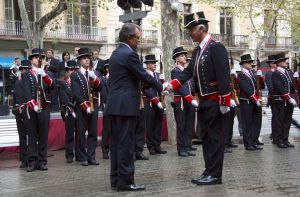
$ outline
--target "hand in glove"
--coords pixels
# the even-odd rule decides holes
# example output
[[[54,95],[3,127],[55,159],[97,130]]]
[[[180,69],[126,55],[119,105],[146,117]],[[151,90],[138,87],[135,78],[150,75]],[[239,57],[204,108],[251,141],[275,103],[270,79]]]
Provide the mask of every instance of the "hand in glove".
[[[45,69],[39,68],[36,69],[36,74],[38,75],[42,75],[40,76],[45,77],[46,75],[45,71],[43,70]]]
[[[165,96],[169,95],[170,90],[171,92],[171,87],[173,87],[169,84],[171,83],[165,82],[163,84],[163,93]]]
[[[220,112],[223,114],[225,114],[229,112],[230,110],[230,108],[226,106],[222,106],[221,104],[220,108]]]
[[[257,70],[256,75],[261,77],[262,75],[262,71],[261,70]]]
[[[230,72],[230,74],[232,74],[236,75],[236,71],[233,67]]]
[[[91,114],[91,110],[89,106],[86,110],[87,113],[90,114]]]
[[[160,74],[159,77],[160,80],[165,80],[165,75],[164,74]]]
[[[261,100],[257,100],[256,103],[256,105],[260,107],[261,105]]]
[[[38,106],[34,106],[33,110],[38,113],[42,111],[38,110]]]
[[[295,100],[296,99],[291,98],[288,100],[294,107],[298,106]]]
[[[231,99],[230,102],[230,107],[234,108],[234,107],[238,106],[237,105],[233,99]]]
[[[193,107],[197,108],[199,104],[197,101],[198,100],[192,100],[191,103]]]
[[[88,71],[88,76],[93,79],[95,80],[97,77],[94,71]]]
[[[158,108],[160,109],[164,109],[161,102],[158,102],[157,105]]]
[[[299,78],[299,73],[297,71],[293,74],[293,78]]]
[[[72,117],[76,119],[76,114],[73,110],[73,112],[71,112],[71,115],[74,116]]]

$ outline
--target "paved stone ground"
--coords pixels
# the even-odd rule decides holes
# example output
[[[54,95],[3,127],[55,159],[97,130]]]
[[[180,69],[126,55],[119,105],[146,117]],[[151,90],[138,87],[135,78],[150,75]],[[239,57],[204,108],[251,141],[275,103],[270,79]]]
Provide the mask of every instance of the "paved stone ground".
[[[100,148],[96,148],[98,152],[97,157],[100,161],[100,166],[93,166],[83,167],[75,163],[69,164],[65,163],[64,154],[64,150],[51,152],[55,155],[49,158],[48,166],[50,171],[44,172],[38,171],[30,173],[18,168],[17,153],[0,153],[0,196],[10,197],[25,196],[31,197],[54,196],[58,197],[65,196],[177,196],[204,196],[208,197],[223,196],[233,197],[237,196],[253,196],[257,197],[264,196],[300,196],[300,142],[295,142],[296,147],[292,149],[279,149],[270,144],[266,135],[264,139],[266,143],[264,150],[252,152],[245,151],[241,145],[231,153],[225,155],[223,178],[223,184],[216,186],[196,186],[190,182],[192,177],[200,175],[203,170],[204,165],[201,146],[197,146],[197,156],[193,157],[183,158],[178,157],[176,151],[176,147],[164,143],[163,147],[169,152],[165,155],[159,155],[151,156],[150,161],[136,161],[136,166],[135,181],[146,185],[147,190],[140,192],[118,192],[111,190],[109,182],[109,160],[99,159],[101,157]]]

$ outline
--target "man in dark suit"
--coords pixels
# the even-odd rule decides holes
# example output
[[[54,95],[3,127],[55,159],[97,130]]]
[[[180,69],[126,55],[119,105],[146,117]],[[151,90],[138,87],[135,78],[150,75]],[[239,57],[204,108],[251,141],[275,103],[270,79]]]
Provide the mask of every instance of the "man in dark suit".
[[[205,170],[201,176],[192,179],[192,183],[199,185],[207,185],[222,184],[222,174],[224,154],[224,114],[228,113],[231,99],[230,88],[230,70],[227,51],[223,44],[214,41],[211,35],[208,34],[208,20],[206,20],[203,12],[198,12],[196,13],[190,14],[185,17],[185,28],[187,28],[190,36],[194,42],[200,43],[194,50],[192,54],[192,58],[190,63],[177,78],[171,81],[171,85],[167,87],[167,91],[176,91],[189,79],[193,76],[196,86],[196,90],[200,90],[199,95],[200,102],[197,110],[198,114],[198,118],[203,132],[203,154],[205,162]]]
[[[111,156],[111,187],[120,190],[127,190],[134,191],[146,189],[144,185],[138,185],[134,183],[134,152],[135,146],[134,144],[135,132],[137,121],[140,111],[140,101],[141,97],[140,92],[140,80],[159,91],[163,89],[162,85],[158,82],[144,70],[142,64],[136,51],[141,35],[141,30],[139,26],[131,23],[122,25],[119,35],[120,45],[112,54],[109,61],[110,68],[109,91],[105,110],[109,119],[111,135],[111,144],[110,148]]]
[[[28,163],[27,172],[31,172],[37,169],[43,171],[48,170],[47,163],[47,156],[48,134],[48,129],[50,118],[50,92],[55,86],[54,80],[48,75],[44,69],[46,63],[42,60],[45,56],[42,49],[32,49],[32,53],[29,57],[30,62],[31,60],[32,67],[25,72],[22,76],[23,93],[22,95],[27,106],[28,113],[26,113],[24,120],[28,134]],[[36,99],[40,97],[40,102]],[[40,96],[38,96],[38,92],[40,92]]]

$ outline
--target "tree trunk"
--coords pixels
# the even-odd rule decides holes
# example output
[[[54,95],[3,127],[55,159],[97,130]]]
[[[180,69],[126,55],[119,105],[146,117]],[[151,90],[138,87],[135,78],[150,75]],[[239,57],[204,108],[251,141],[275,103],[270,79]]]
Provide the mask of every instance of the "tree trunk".
[[[164,67],[165,75],[167,81],[171,81],[171,77],[170,73],[174,65],[174,62],[172,58],[172,50],[179,46],[179,42],[180,38],[179,37],[180,33],[179,28],[179,24],[177,12],[173,11],[170,4],[167,0],[161,0],[161,24],[162,44],[162,48],[163,54],[162,59]],[[172,99],[172,96],[167,96],[166,99],[167,110],[166,110],[168,130],[169,143],[173,145],[176,144],[176,125],[173,112],[173,108],[171,107],[170,103]]]

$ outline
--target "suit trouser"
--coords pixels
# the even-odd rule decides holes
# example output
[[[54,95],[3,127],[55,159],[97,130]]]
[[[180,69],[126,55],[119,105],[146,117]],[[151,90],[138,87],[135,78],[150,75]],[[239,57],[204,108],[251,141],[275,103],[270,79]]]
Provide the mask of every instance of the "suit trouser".
[[[104,115],[103,113],[103,122],[102,137],[102,141],[101,146],[102,144],[102,150],[103,154],[108,154],[109,152],[110,140],[110,136],[109,121],[107,115]]]
[[[274,129],[272,134],[273,136],[273,140],[275,144],[287,143],[288,142],[289,132],[292,120],[293,108],[293,106],[288,102],[286,102],[282,100],[274,100],[274,105],[273,109],[274,109],[273,117]]]
[[[78,148],[78,158],[83,160],[83,161],[87,160],[91,160],[95,159],[96,150],[97,142],[97,131],[98,113],[98,109],[95,107],[94,111],[90,114],[88,114],[79,107],[77,105],[75,109],[77,121],[76,122],[76,126],[78,134],[78,140],[77,138]],[[87,149],[86,151],[85,144],[85,135],[86,131],[88,131],[87,144]]]
[[[235,107],[236,114],[238,121],[238,128],[240,136],[244,135],[243,134],[243,127],[241,118],[240,105],[239,105]]]
[[[203,141],[202,145],[203,149],[203,154],[205,162],[205,168],[204,175],[210,175],[216,177],[221,177],[222,175],[223,164],[224,154],[224,115],[222,115],[219,109],[219,106],[215,100],[203,100],[199,102],[198,113],[198,118],[201,128],[203,132]]]
[[[261,107],[257,106],[253,101],[247,100],[240,100],[241,119],[243,127],[243,136],[244,146],[247,147],[253,146],[257,141],[258,139],[261,127],[262,113]]]
[[[111,173],[110,178],[111,182],[111,186],[124,185],[134,184],[134,170],[135,170],[133,157],[135,145],[134,140],[137,121],[137,117],[133,116],[117,116],[109,115],[109,125],[111,129],[110,131],[111,139],[110,151],[111,163]]]
[[[273,139],[273,131],[277,128],[274,128],[274,124],[276,125],[276,123],[274,123],[274,119],[273,117],[274,115],[274,100],[270,98],[268,98],[268,103],[271,109],[272,116],[271,123],[271,136]]]
[[[29,165],[35,165],[45,164],[47,163],[47,159],[48,137],[48,130],[50,118],[50,107],[44,107],[40,113],[36,113],[36,112],[32,110],[28,110],[30,118],[26,113],[24,123],[26,126],[28,137],[28,159]]]
[[[27,154],[28,150],[27,139],[27,133],[26,128],[24,124],[22,115],[18,113],[15,117],[16,119],[17,128],[19,137],[19,149],[20,147],[19,157],[20,161],[24,162],[27,161]]]
[[[150,102],[146,101],[144,102],[146,117],[146,125],[147,141],[147,145],[148,149],[153,148],[159,148],[161,143],[161,134],[162,126],[163,110],[158,108],[155,104],[151,104],[150,106]]]
[[[181,109],[181,103],[179,102],[174,102],[172,104],[174,111],[174,115],[176,123],[177,137],[177,150],[178,152],[187,150],[187,148],[192,146],[192,135],[194,130],[195,122],[195,109],[190,103],[184,102],[183,105],[183,109]]]
[[[143,152],[144,142],[146,125],[145,114],[145,109],[140,109],[140,113],[137,119],[137,124],[135,132],[135,152],[137,153],[139,153]]]
[[[225,115],[225,145],[228,145],[232,143],[233,131],[234,120],[235,114],[235,108],[230,107],[230,112],[226,114]]]
[[[74,153],[73,151],[75,139],[74,140],[74,135],[76,131],[75,128],[75,119],[69,112],[68,114],[64,119],[65,125],[66,137],[65,141],[66,145],[65,154],[66,158],[74,159]],[[76,142],[75,144],[75,148],[76,156],[78,153],[78,146]]]

